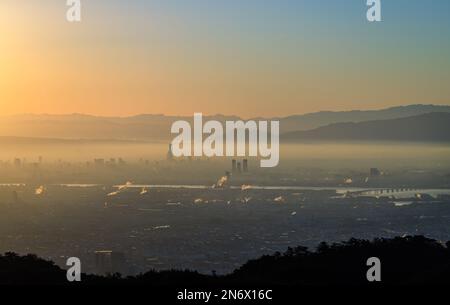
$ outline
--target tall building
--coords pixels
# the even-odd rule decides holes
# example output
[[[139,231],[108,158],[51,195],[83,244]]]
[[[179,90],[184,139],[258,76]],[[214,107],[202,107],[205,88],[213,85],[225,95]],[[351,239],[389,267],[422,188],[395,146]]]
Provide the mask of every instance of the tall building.
[[[14,166],[17,167],[21,167],[22,162],[20,158],[15,158],[14,161]]]
[[[172,144],[169,144],[169,148],[167,153],[167,157],[166,157],[168,161],[173,161],[174,159],[173,153],[172,150]]]
[[[243,172],[248,172],[248,159],[244,159],[243,162]]]
[[[377,168],[371,168],[370,171],[370,176],[372,177],[376,177],[381,176],[381,173],[379,169]]]
[[[17,191],[13,191],[12,194],[12,202],[15,206],[16,205],[20,202],[19,199]]]
[[[96,158],[98,159],[94,159],[94,165],[97,166],[104,166],[105,162],[105,160],[101,158]]]

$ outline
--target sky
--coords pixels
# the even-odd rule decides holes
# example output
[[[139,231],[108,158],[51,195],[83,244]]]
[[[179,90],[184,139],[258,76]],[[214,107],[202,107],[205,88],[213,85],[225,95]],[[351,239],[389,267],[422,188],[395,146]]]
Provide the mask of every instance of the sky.
[[[325,110],[376,109],[392,106],[418,103],[431,104],[450,104],[450,0],[382,0],[382,23],[366,22],[366,0],[82,0],[82,23],[66,22],[66,0],[0,0],[0,115],[23,113],[82,113],[107,116],[126,116],[144,113],[176,115],[192,115],[195,111],[207,114],[232,114],[244,117],[267,116],[283,116]]]

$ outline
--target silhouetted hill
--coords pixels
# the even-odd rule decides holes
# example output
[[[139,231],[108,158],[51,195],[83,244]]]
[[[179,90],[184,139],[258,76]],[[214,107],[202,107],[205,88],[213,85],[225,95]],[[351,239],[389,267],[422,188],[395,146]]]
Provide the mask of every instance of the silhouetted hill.
[[[321,243],[315,252],[311,252],[303,247],[291,248],[283,254],[279,253],[250,261],[230,276],[234,279],[246,282],[256,282],[260,281],[266,284],[288,285],[367,284],[366,272],[370,268],[366,266],[368,257],[378,257],[381,262],[382,284],[417,284],[448,283],[450,272],[450,249],[431,239],[420,236],[389,239],[376,239],[372,242],[365,240],[351,239],[346,242],[331,244]]]
[[[117,139],[108,139],[104,138],[94,139],[95,138],[89,139],[56,138],[34,137],[20,137],[4,136],[0,136],[0,145],[71,145],[94,144],[127,144],[146,143],[146,141],[135,140]]]
[[[182,117],[159,115],[149,115],[145,114],[129,117],[102,117],[80,114],[58,115],[48,115],[44,114],[40,115],[29,114],[27,115],[20,115],[0,117],[0,136],[7,137],[38,138],[69,139],[105,139],[149,141],[166,141],[172,138],[171,132],[171,126],[174,121],[181,120],[192,121],[192,117]],[[217,115],[215,116],[204,117],[205,120],[217,120],[222,121],[239,119],[238,117]]]
[[[380,120],[385,120],[415,116],[435,112],[445,112],[450,113],[450,106],[438,105],[410,105],[394,107],[378,110],[368,110],[364,111],[360,110],[344,111],[337,112],[329,111],[325,111],[300,115],[295,115],[284,118],[282,118],[282,133],[293,131],[302,131],[309,130],[336,123],[357,122]]]
[[[0,117],[0,136],[75,139],[116,139],[158,141],[166,141],[172,138],[170,131],[171,124],[177,120],[183,120],[192,121],[192,116],[183,117],[179,116],[151,115],[145,114],[128,117],[101,117],[81,114],[59,115],[49,115],[45,114],[37,115],[30,114]],[[366,111],[321,112],[278,118],[255,118],[263,120],[280,120],[280,133],[308,130],[329,124],[347,122],[359,122],[371,120],[379,120],[401,118],[434,112],[450,112],[450,106],[422,105],[408,105],[410,106],[395,107],[386,109]],[[227,120],[237,120],[241,118],[234,116],[215,115],[204,117],[204,120],[217,120],[223,122]]]
[[[0,284],[55,284],[62,283],[65,278],[65,271],[61,269],[52,262],[41,259],[34,255],[20,256],[14,253],[7,253],[4,255],[0,255]]]
[[[286,133],[281,136],[282,140],[291,142],[302,141],[315,141],[319,140],[324,141],[398,141],[425,142],[449,142],[450,140],[450,113],[430,113],[411,117],[396,119],[372,121],[356,123],[339,123],[330,125],[307,131],[301,131]]]
[[[201,287],[220,287],[245,285],[258,287],[317,285],[368,285],[366,274],[369,268],[366,264],[369,257],[378,257],[381,261],[381,277],[383,285],[449,284],[450,280],[450,241],[445,245],[434,240],[420,236],[389,239],[376,239],[372,241],[352,239],[346,242],[330,244],[323,243],[313,252],[304,247],[289,248],[285,253],[277,253],[269,255],[250,261],[231,274],[224,276],[204,275],[190,271],[166,271],[160,272],[152,271],[133,277],[122,278],[118,275],[107,277],[88,275],[82,275],[82,284],[121,284],[126,285],[143,284],[152,286]],[[0,256],[0,284],[67,284],[65,271],[56,266],[51,262],[40,259],[33,255],[21,256],[10,253]]]

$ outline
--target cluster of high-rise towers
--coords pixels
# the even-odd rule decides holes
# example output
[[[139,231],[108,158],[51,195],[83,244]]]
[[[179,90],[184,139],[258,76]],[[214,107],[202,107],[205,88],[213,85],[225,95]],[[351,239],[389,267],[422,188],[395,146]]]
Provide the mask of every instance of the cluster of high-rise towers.
[[[244,173],[248,172],[248,159],[243,159],[242,162],[235,159],[233,159],[232,162],[232,172],[233,174],[240,173],[244,172]]]

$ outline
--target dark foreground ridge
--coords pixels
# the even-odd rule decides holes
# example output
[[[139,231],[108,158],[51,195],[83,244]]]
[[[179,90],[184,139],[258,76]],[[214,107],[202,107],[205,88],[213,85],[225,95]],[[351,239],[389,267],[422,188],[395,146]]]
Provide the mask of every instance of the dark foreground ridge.
[[[366,274],[369,268],[366,264],[369,257],[378,257],[381,261],[381,285],[450,284],[450,241],[445,244],[422,236],[413,237],[399,237],[391,239],[376,239],[372,241],[353,239],[345,242],[331,244],[321,243],[313,253],[304,247],[289,248],[285,253],[277,253],[249,261],[231,274],[224,276],[204,275],[191,271],[152,271],[136,276],[123,278],[117,274],[106,277],[82,274],[82,282],[74,285],[101,285],[105,284],[196,287],[216,287],[246,285],[258,286],[345,285],[368,285]],[[66,271],[58,267],[52,262],[41,259],[34,255],[19,256],[13,253],[7,253],[0,256],[0,284],[69,284],[66,279]]]

